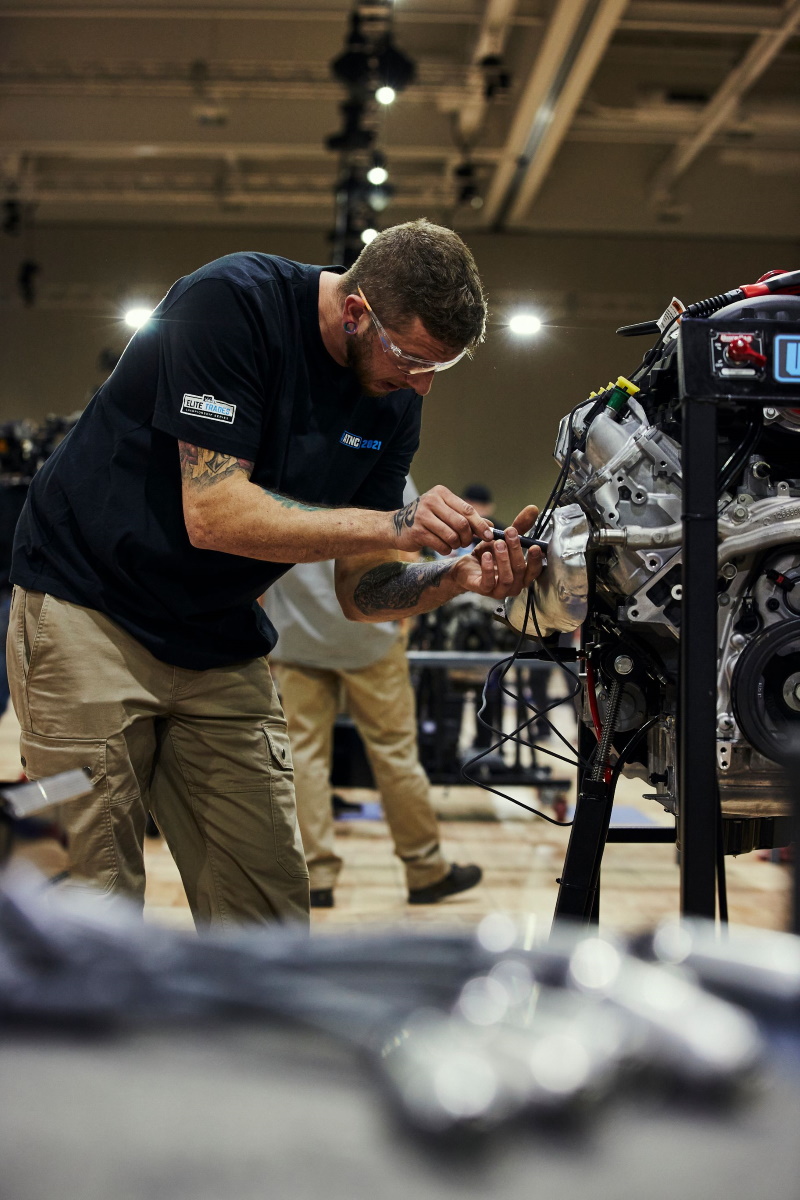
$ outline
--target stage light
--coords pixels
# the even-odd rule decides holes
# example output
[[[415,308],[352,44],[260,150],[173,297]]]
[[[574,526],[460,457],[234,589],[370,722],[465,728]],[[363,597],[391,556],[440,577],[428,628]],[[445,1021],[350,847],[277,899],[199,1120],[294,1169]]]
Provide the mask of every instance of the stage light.
[[[530,313],[518,313],[509,320],[509,329],[515,334],[522,336],[529,336],[534,335],[540,331],[542,326],[542,320],[537,316]]]
[[[135,330],[141,328],[148,320],[152,314],[153,309],[141,306],[135,306],[126,311],[124,318],[125,324]]]
[[[374,185],[379,186],[385,183],[389,177],[389,173],[386,167],[384,156],[377,150],[373,157],[372,165],[367,172],[367,180]]]
[[[396,99],[396,93],[394,89],[386,84],[378,88],[375,93],[375,98],[381,105],[388,106]]]
[[[369,226],[360,233],[361,240],[364,245],[369,245],[378,235],[378,230]]]

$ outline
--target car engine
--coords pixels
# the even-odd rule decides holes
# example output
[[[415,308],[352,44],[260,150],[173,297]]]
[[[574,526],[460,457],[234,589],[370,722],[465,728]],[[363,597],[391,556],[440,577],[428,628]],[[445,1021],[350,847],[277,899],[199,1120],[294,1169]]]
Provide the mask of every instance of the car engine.
[[[561,422],[554,455],[562,469],[560,494],[535,535],[549,542],[545,568],[530,593],[506,602],[505,617],[513,627],[552,642],[556,635],[583,627],[581,722],[599,736],[608,719],[612,761],[635,731],[650,723],[623,772],[648,782],[648,796],[674,814],[679,810],[676,729],[682,589],[682,536],[681,408],[678,381],[679,304],[659,322],[660,336],[630,379],[621,377],[576,406]],[[718,460],[707,465],[718,477],[718,673],[716,757],[726,853],[786,844],[788,803],[780,752],[800,729],[800,410],[734,405],[719,407]],[[719,344],[720,374],[757,376],[760,356],[754,335],[734,333],[738,320],[800,322],[800,296],[763,295],[712,308],[715,321],[724,317],[734,331]]]

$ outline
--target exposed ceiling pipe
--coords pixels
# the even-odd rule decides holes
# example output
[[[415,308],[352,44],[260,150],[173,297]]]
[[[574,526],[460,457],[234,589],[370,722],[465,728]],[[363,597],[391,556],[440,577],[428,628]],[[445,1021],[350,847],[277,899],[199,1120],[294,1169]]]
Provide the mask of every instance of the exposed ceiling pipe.
[[[472,58],[468,82],[469,96],[461,102],[457,120],[459,139],[466,144],[473,139],[482,126],[487,108],[486,81],[481,65],[488,57],[502,57],[508,35],[512,26],[517,0],[487,0]]]
[[[503,157],[491,185],[486,204],[486,224],[496,228],[523,219],[568,131],[570,123],[629,0],[558,0],[512,122]]]
[[[719,130],[732,116],[744,94],[759,78],[800,26],[800,0],[788,0],[782,11],[782,22],[777,29],[763,32],[756,38],[742,60],[730,73],[705,108],[700,126],[693,136],[679,143],[656,172],[649,194],[650,203],[656,207],[669,202],[673,187]]]

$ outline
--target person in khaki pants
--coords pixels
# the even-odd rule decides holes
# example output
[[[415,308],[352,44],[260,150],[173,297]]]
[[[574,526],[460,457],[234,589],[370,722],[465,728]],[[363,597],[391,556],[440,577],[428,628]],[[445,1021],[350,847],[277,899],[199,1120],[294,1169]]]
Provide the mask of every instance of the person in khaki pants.
[[[330,780],[333,728],[342,693],[365,747],[397,853],[405,869],[410,904],[435,903],[476,885],[482,877],[479,866],[448,864],[441,851],[438,824],[430,799],[429,783],[418,756],[415,702],[401,630],[395,621],[358,627],[345,619],[335,598],[333,562],[298,565],[271,590],[270,610],[280,638],[271,658],[288,720],[294,760],[298,818],[309,871],[312,907],[333,907],[335,885],[343,863],[335,847]]]
[[[146,811],[152,806],[174,854],[197,921],[308,920],[308,882],[297,828],[286,727],[265,660],[276,641],[275,630],[256,600],[294,563],[337,559],[337,598],[351,620],[372,622],[428,610],[469,589],[499,598],[518,594],[540,571],[540,556],[523,554],[517,535],[531,524],[534,508],[523,510],[504,542],[491,541],[487,522],[440,484],[404,507],[402,490],[419,438],[422,400],[438,371],[452,367],[483,339],[487,308],[475,262],[458,234],[423,220],[383,230],[350,268],[319,267],[253,251],[225,256],[178,280],[129,343],[119,363],[67,436],[33,479],[16,532],[10,578],[15,587],[8,643],[9,682],[22,729],[22,759],[32,780],[69,768],[89,768],[94,791],[62,814],[68,835],[71,876],[143,900],[142,840]],[[468,545],[475,535],[488,539],[476,555],[445,563],[401,563],[397,553]]]

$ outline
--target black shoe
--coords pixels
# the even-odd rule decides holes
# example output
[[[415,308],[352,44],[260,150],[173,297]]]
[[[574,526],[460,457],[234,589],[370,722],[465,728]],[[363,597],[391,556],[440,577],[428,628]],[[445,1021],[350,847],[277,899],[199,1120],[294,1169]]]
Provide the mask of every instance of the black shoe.
[[[448,874],[441,880],[434,884],[424,888],[410,889],[408,895],[408,904],[434,904],[448,897],[467,890],[477,885],[482,879],[482,869],[473,863],[464,867],[453,863]]]
[[[337,793],[332,793],[331,798],[331,804],[334,816],[335,818],[341,814],[361,814],[363,811],[363,805],[345,800],[342,796]]]
[[[334,894],[332,888],[310,889],[310,908],[334,908]]]

